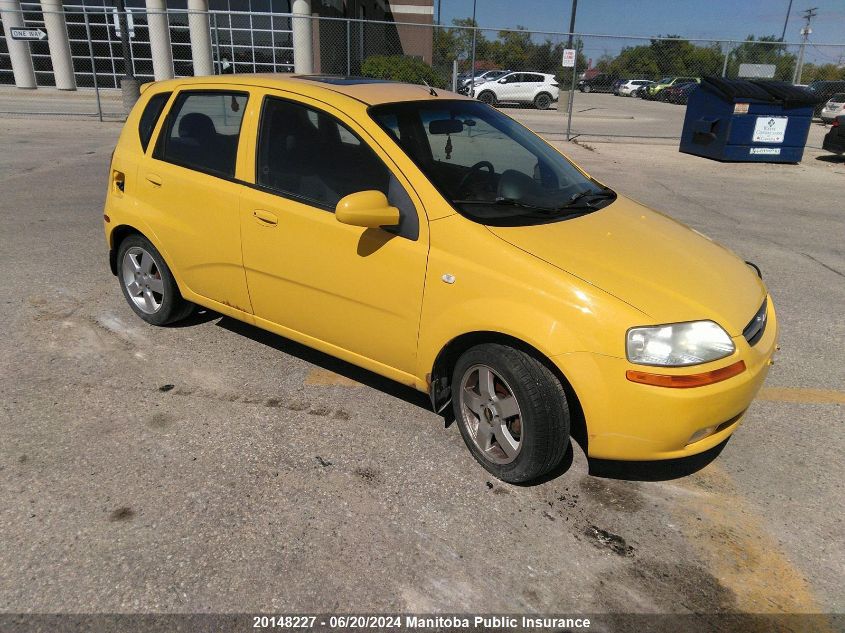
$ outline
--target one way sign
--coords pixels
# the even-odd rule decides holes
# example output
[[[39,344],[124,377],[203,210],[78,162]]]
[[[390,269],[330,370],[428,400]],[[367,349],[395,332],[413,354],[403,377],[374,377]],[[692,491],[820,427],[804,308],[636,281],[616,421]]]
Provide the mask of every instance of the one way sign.
[[[47,39],[47,33],[41,29],[37,29],[17,28],[13,27],[9,29],[10,35],[13,40],[24,41],[39,41]]]

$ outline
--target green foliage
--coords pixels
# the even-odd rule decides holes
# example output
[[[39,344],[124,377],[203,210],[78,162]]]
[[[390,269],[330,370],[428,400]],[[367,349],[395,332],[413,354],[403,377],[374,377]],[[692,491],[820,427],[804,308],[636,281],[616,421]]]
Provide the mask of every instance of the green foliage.
[[[375,55],[365,59],[361,66],[361,74],[366,77],[391,80],[416,84],[426,83],[432,86],[444,87],[446,83],[445,79],[421,59],[399,55]]]
[[[623,48],[615,58],[605,57],[596,64],[600,70],[623,77],[651,79],[656,80],[668,75],[690,76],[717,75],[721,74],[724,56],[718,44],[699,46],[677,36],[666,36],[671,39],[652,39],[649,44]]]

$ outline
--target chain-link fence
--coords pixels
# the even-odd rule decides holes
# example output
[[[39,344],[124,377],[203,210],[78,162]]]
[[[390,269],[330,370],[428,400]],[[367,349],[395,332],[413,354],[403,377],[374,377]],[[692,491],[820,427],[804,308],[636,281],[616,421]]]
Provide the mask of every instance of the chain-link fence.
[[[558,109],[561,115],[524,113],[535,128],[546,134],[558,134],[669,138],[679,137],[686,99],[703,76],[767,78],[820,87],[820,99],[845,90],[845,44],[785,43],[766,37],[745,41],[684,39],[676,37],[625,37],[469,27],[276,13],[130,9],[120,14],[113,8],[65,4],[62,11],[46,11],[41,4],[23,4],[21,12],[3,11],[0,17],[0,112],[66,114],[119,118],[124,115],[119,86],[127,71],[140,82],[191,75],[266,72],[286,72],[358,75],[427,84],[463,92],[502,107]],[[564,49],[575,50],[574,67],[563,65]],[[39,89],[27,93],[10,87],[22,84]]]

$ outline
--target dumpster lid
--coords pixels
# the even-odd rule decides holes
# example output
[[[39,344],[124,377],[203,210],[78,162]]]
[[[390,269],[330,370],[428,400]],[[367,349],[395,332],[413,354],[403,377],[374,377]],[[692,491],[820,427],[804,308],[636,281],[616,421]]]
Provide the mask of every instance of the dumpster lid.
[[[819,102],[819,97],[804,88],[781,81],[773,81],[734,79],[726,79],[721,77],[707,76],[702,79],[702,86],[729,101],[753,100],[761,102],[776,103],[782,103],[786,105],[813,105]]]

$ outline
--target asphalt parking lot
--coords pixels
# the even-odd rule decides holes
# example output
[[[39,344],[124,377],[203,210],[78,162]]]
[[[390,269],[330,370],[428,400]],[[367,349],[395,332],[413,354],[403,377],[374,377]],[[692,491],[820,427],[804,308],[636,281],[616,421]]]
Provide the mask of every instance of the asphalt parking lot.
[[[183,327],[153,328],[132,315],[108,269],[101,219],[108,161],[121,125],[87,120],[16,118],[0,120],[0,259],[2,263],[0,365],[0,610],[7,612],[320,612],[673,613],[842,613],[845,560],[842,518],[845,297],[842,198],[845,162],[810,147],[800,165],[722,164],[678,153],[674,144],[592,140],[558,145],[595,176],[621,192],[691,225],[761,266],[779,312],[782,348],[764,389],[743,424],[714,461],[685,476],[670,468],[590,464],[576,444],[566,469],[541,484],[517,488],[494,480],[471,459],[454,424],[447,429],[419,394],[278,337],[212,313],[199,314]],[[656,107],[681,114],[684,108],[602,95],[578,95],[576,105],[622,102],[621,110]],[[507,110],[555,139],[561,113]],[[773,621],[765,630],[837,630],[843,620],[824,616],[793,629]],[[583,114],[575,119],[608,131],[628,120]],[[694,630],[709,630],[706,618]]]

